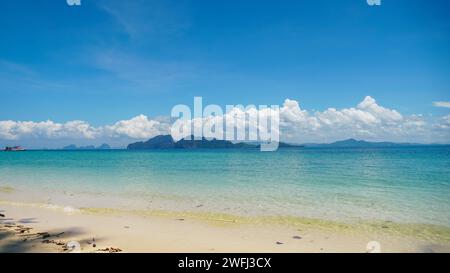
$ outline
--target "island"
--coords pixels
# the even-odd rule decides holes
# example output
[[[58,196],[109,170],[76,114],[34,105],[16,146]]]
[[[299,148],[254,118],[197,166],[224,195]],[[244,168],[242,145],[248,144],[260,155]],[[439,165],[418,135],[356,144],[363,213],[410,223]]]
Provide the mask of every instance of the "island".
[[[75,144],[71,144],[71,145],[66,146],[61,149],[66,150],[108,150],[112,148],[107,144],[103,144],[97,147],[93,146],[95,145],[83,146],[76,146]]]
[[[194,139],[193,136],[182,139],[178,141],[174,141],[171,135],[158,135],[144,142],[143,141],[139,142],[132,143],[127,146],[127,150],[141,150],[164,149],[224,149],[235,148],[239,149],[248,148],[253,149],[260,148],[260,143],[245,143],[243,142],[235,143],[226,140],[210,139],[209,140],[203,137],[200,139]],[[280,142],[279,147],[285,148],[304,147],[301,145],[297,145]]]

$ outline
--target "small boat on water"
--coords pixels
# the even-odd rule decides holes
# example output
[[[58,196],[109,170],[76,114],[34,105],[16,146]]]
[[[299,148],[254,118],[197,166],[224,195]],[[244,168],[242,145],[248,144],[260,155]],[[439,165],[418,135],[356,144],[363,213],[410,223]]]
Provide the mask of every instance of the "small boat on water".
[[[4,151],[26,151],[26,149],[21,146],[16,146],[12,147],[5,147]]]

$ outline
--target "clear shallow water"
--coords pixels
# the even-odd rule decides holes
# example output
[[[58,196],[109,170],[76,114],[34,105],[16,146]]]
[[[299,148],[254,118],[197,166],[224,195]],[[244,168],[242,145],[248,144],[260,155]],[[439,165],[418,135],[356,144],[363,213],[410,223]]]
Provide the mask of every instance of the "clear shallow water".
[[[409,148],[339,149],[309,148],[299,149],[282,149],[273,153],[263,153],[256,150],[217,150],[125,151],[34,151],[15,153],[0,152],[0,187],[12,187],[19,195],[4,191],[0,195],[0,199],[19,198],[25,200],[12,200],[18,202],[45,202],[57,205],[79,207],[106,207],[124,209],[150,209],[222,212],[243,215],[274,215],[308,217],[343,221],[364,220],[377,220],[450,226],[450,147],[407,147]]]

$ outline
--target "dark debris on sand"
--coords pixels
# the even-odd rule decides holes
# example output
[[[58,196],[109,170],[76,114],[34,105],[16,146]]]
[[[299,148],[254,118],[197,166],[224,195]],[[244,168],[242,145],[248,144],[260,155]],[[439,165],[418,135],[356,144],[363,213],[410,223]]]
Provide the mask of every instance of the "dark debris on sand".
[[[122,252],[122,249],[118,248],[111,247],[107,248],[109,247],[102,249],[101,249],[96,250],[102,252],[115,253]]]

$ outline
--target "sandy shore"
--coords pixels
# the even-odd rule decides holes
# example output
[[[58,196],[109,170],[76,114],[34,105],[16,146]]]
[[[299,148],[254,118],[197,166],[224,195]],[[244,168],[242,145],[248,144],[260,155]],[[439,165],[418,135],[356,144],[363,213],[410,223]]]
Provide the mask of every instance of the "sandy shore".
[[[42,207],[35,204],[14,204],[0,203],[0,252],[68,252],[67,243],[74,241],[79,242],[81,252],[367,252],[368,243],[374,241],[380,244],[382,252],[450,252],[447,230],[442,231],[432,239],[417,235],[399,232],[392,223],[386,223],[380,228],[369,229],[350,225],[324,223],[311,221],[291,223],[245,222],[238,218],[232,221],[211,218],[202,220],[190,214],[180,215],[170,214],[160,215],[113,211],[73,210],[61,208]],[[372,243],[369,248],[377,244]]]

